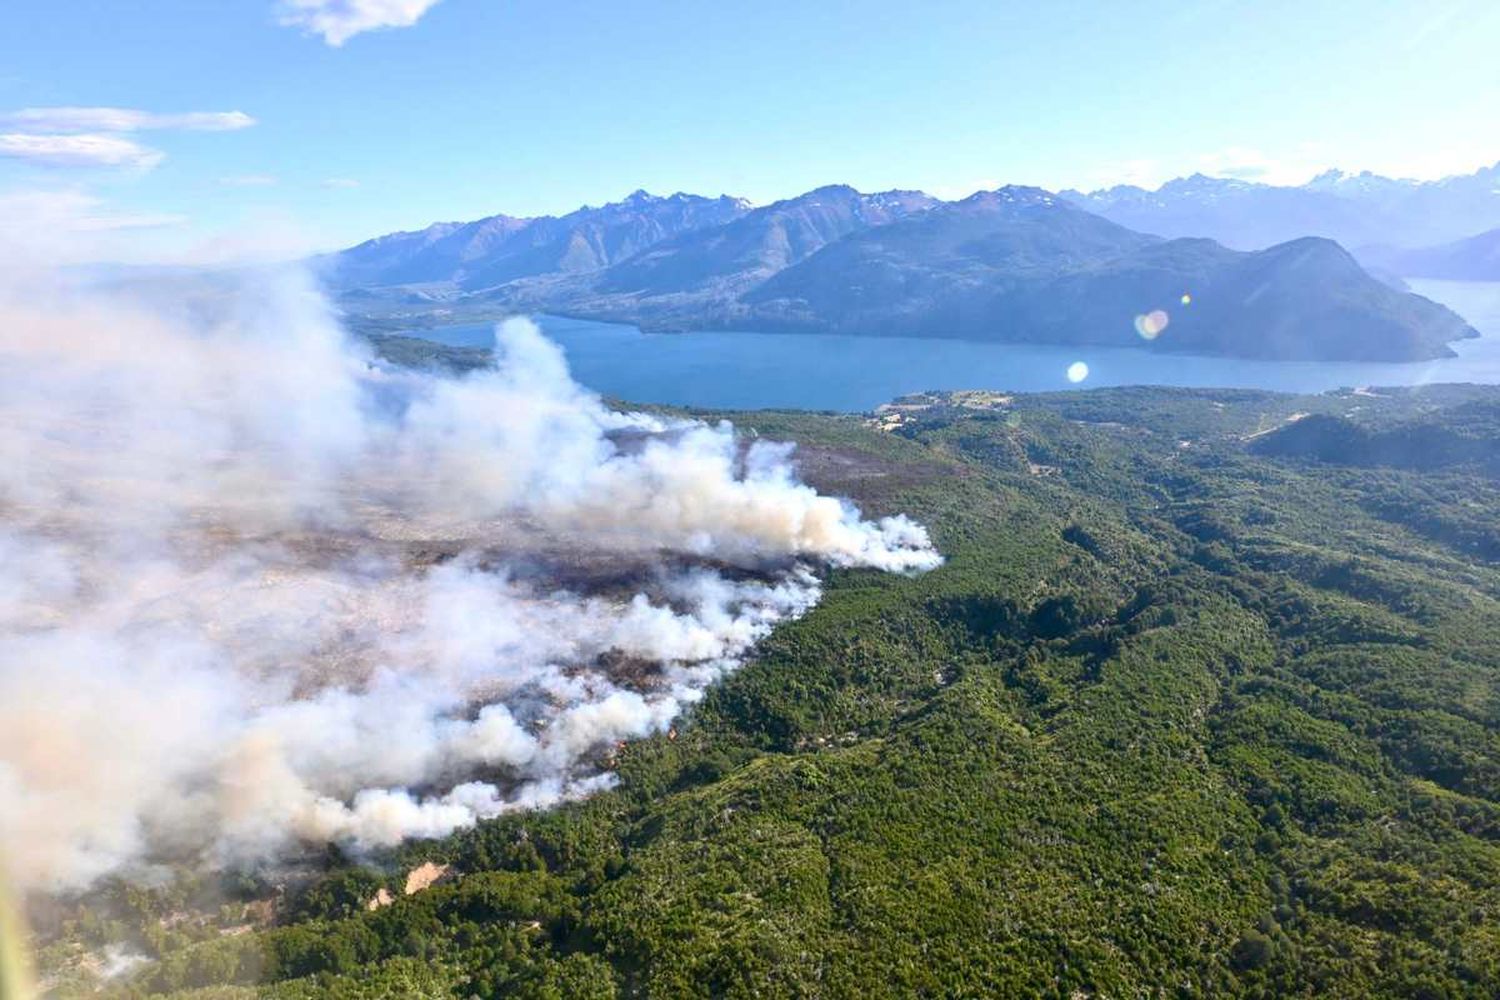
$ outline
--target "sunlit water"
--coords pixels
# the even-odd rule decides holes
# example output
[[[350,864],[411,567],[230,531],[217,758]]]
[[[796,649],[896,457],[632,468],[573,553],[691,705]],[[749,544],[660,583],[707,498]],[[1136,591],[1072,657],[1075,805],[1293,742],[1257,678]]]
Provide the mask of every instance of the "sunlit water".
[[[1500,283],[1412,281],[1413,290],[1453,307],[1484,335],[1452,345],[1458,357],[1418,363],[1265,362],[1169,354],[1137,349],[1040,346],[937,339],[736,332],[644,334],[634,327],[542,316],[544,330],[564,346],[577,379],[598,391],[625,400],[732,409],[769,408],[864,411],[902,394],[931,389],[980,388],[1020,391],[1040,391],[1134,384],[1204,387],[1249,387],[1295,392],[1317,392],[1340,387],[1410,385],[1438,382],[1500,383]],[[493,333],[491,324],[471,324],[411,332],[451,345],[489,345]]]

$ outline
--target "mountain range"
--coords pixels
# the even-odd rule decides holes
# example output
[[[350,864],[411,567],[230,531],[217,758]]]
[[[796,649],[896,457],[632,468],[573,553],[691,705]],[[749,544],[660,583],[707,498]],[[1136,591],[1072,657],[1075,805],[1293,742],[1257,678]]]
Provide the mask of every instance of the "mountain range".
[[[476,318],[512,311],[539,311],[634,323],[648,330],[740,329],[854,333],[1127,346],[1244,357],[1311,360],[1411,360],[1446,356],[1449,341],[1476,334],[1455,313],[1374,279],[1346,250],[1327,238],[1300,236],[1257,251],[1236,250],[1202,237],[1167,238],[1084,208],[1076,196],[1012,185],[949,203],[912,190],[868,194],[837,184],[758,208],[736,198],[634,193],[623,201],[558,217],[520,218],[502,215],[380,237],[319,261],[346,309],[358,316],[424,321]]]
[[[1409,277],[1472,281],[1500,281],[1500,227],[1467,238],[1437,245],[1410,249],[1386,246],[1372,246],[1359,249],[1360,261],[1373,270],[1389,273],[1398,273]]]
[[[1354,250],[1373,245],[1418,247],[1461,239],[1500,226],[1500,163],[1469,174],[1428,181],[1394,179],[1366,172],[1352,175],[1332,169],[1299,186],[1279,186],[1238,179],[1214,178],[1199,174],[1169,181],[1153,191],[1128,184],[1089,192],[1066,190],[1060,196],[1127,227],[1167,237],[1204,236],[1238,249],[1254,250],[1307,235],[1331,238]]]
[[[543,274],[593,271],[617,263],[682,232],[715,226],[735,220],[749,211],[749,202],[725,196],[713,199],[681,194],[660,198],[638,190],[619,202],[596,208],[586,206],[564,216],[527,218],[495,215],[467,223],[437,223],[419,231],[394,233],[370,240],[337,255],[336,278],[342,286],[384,286],[450,283],[464,290],[495,286],[515,279]]]

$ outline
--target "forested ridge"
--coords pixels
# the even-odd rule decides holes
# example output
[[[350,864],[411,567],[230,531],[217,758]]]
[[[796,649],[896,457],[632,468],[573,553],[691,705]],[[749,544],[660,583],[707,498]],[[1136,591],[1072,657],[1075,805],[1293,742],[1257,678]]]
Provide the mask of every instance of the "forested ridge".
[[[1297,397],[1249,391],[1128,389],[1013,397],[975,393],[912,397],[873,417],[761,412],[730,415],[743,430],[798,442],[804,476],[822,490],[853,496],[868,514],[907,512],[929,526],[947,564],[920,577],[836,569],[816,610],[774,632],[747,666],[719,686],[671,732],[618,749],[619,788],[549,812],[510,815],[441,841],[413,842],[388,856],[355,860],[331,849],[318,874],[281,883],[265,874],[185,875],[159,888],[107,885],[82,905],[56,904],[41,961],[59,995],[93,995],[97,978],[78,956],[117,946],[151,959],[107,982],[104,996],[221,998],[490,997],[1496,997],[1500,988],[1500,389],[1432,387]],[[427,860],[449,865],[453,878],[405,896],[406,872]],[[1443,461],[1401,461],[1411,446],[1444,441]],[[368,909],[383,888],[394,902]]]

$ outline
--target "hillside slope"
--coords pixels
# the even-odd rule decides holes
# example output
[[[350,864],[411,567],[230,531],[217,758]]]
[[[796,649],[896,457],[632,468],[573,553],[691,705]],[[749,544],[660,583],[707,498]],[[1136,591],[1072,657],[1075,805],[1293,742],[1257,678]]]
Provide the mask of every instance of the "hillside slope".
[[[904,400],[882,420],[758,412],[739,421],[764,436],[799,440],[802,469],[820,488],[854,496],[868,512],[911,511],[932,526],[949,562],[921,578],[835,571],[819,608],[771,635],[754,662],[719,686],[675,731],[616,750],[620,787],[555,811],[504,816],[469,832],[356,863],[331,851],[318,877],[278,888],[250,877],[100,892],[84,919],[62,910],[47,967],[64,969],[77,948],[116,943],[152,960],[106,986],[104,997],[160,995],[230,1000],[391,996],[673,997],[1156,996],[1164,983],[1183,996],[1494,997],[1500,987],[1500,833],[1500,483],[1463,462],[1435,472],[1336,465],[1257,453],[1255,443],[1299,413],[1326,414],[1376,432],[1412,422],[1467,422],[1463,407],[1500,405],[1496,389],[1437,388],[1296,398],[1267,393],[1127,389],[1028,397],[947,393]],[[445,883],[405,896],[408,872],[429,861],[450,865]],[[76,967],[59,995],[96,995],[86,972]]]
[[[1077,344],[1143,345],[1160,350],[1282,360],[1420,360],[1450,355],[1449,341],[1475,335],[1463,320],[1442,306],[1375,280],[1338,245],[1323,239],[1299,239],[1255,253],[1234,252],[1206,239],[1163,240],[1107,220],[1040,189],[1010,186],[948,204],[907,190],[864,195],[847,186],[833,186],[742,213],[740,204],[655,198],[549,220],[518,221],[505,217],[372,241],[340,256],[333,273],[368,278],[390,242],[401,261],[372,284],[347,287],[342,303],[357,316],[409,320],[423,309],[457,321],[526,310],[633,323],[653,332],[716,329],[825,331]],[[719,212],[734,216],[718,225],[706,221]]]
[[[1367,247],[1359,251],[1360,260],[1374,266],[1409,277],[1469,281],[1500,281],[1500,227],[1464,239],[1440,245],[1405,250],[1386,246]]]
[[[1430,301],[1392,289],[1372,278],[1341,248],[1327,240],[1303,239],[1252,254],[1230,251],[1208,240],[1158,241],[1091,215],[1036,189],[1001,189],[892,225],[852,236],[771,279],[745,297],[754,325],[783,328],[1122,346],[1142,345],[1180,352],[1290,360],[1321,359],[1402,360],[1445,355],[1448,341],[1473,334],[1459,317]],[[1157,313],[1151,326],[1135,318]]]
[[[434,284],[469,292],[536,275],[593,271],[628,258],[656,244],[689,231],[724,224],[744,214],[748,207],[742,200],[724,196],[714,199],[684,194],[661,197],[638,190],[623,200],[596,208],[586,207],[560,217],[519,218],[499,214],[467,223],[439,223],[418,232],[398,233],[370,240],[321,262],[330,284],[339,289]]]

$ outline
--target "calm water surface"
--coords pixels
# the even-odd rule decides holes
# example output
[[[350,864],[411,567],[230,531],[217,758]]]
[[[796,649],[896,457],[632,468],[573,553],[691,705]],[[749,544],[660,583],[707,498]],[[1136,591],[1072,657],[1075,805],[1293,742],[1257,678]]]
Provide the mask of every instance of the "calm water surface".
[[[1153,353],[1136,349],[1039,346],[921,338],[883,338],[840,335],[715,332],[647,335],[630,326],[540,316],[543,329],[564,347],[577,379],[597,391],[626,400],[726,409],[781,408],[864,411],[902,394],[931,389],[984,388],[1022,392],[1137,384],[1207,387],[1249,387],[1304,393],[1368,385],[1410,385],[1438,382],[1500,383],[1500,283],[1411,281],[1414,291],[1453,307],[1484,335],[1452,345],[1459,357],[1419,363],[1348,363],[1264,362]],[[490,345],[492,324],[467,324],[412,332],[417,336],[453,345]],[[1087,366],[1088,376],[1075,385],[1068,377],[1069,368],[1079,362]]]

